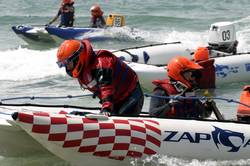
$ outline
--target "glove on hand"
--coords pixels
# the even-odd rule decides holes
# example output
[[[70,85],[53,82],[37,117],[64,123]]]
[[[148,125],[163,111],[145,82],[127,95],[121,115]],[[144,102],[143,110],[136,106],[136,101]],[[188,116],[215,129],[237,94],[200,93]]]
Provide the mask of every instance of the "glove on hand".
[[[169,102],[170,106],[173,106],[179,103],[180,103],[180,101],[176,99],[171,99]]]
[[[104,108],[99,112],[102,114],[108,116],[110,116],[110,109],[106,108]]]
[[[210,100],[206,100],[204,104],[204,105],[208,107],[212,107],[212,102],[214,101]]]

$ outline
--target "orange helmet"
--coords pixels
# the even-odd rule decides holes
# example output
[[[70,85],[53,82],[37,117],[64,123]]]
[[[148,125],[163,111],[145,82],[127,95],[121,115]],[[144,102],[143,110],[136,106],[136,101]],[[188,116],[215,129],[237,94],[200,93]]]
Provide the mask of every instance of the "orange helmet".
[[[62,0],[61,4],[63,5],[67,4],[71,4],[74,3],[74,0]]]
[[[102,16],[103,14],[103,12],[100,6],[98,5],[93,5],[90,9],[90,11],[93,13],[90,13],[94,16]]]
[[[203,67],[196,63],[190,60],[185,57],[181,56],[177,56],[177,57],[171,59],[168,64],[167,68],[168,70],[168,74],[169,78],[174,79],[176,81],[178,81],[185,85],[188,88],[192,88],[192,87],[191,83],[184,78],[182,74],[183,74],[183,72],[191,70],[199,70],[203,68]]]
[[[65,66],[67,71],[67,65],[72,62],[73,62],[73,66],[71,70],[66,73],[71,72],[70,76],[71,75],[76,78],[82,70],[83,68],[88,66],[90,62],[91,58],[93,54],[93,50],[91,45],[88,40],[81,41],[83,42],[76,40],[65,40],[60,46],[57,53],[57,63],[60,68]]]
[[[207,47],[199,47],[196,51],[194,55],[194,58],[195,62],[206,60],[210,59],[209,58],[209,52]]]

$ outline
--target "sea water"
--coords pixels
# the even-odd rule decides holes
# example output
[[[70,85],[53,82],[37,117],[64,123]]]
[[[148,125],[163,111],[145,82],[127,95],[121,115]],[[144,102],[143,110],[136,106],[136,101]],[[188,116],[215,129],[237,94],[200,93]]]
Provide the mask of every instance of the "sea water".
[[[142,1],[136,0],[102,0],[97,1],[89,0],[75,0],[75,25],[84,27],[88,26],[90,18],[89,8],[96,3],[100,4],[106,16],[110,13],[116,13],[125,15],[127,27],[121,30],[114,30],[113,35],[117,35],[117,39],[100,42],[92,42],[94,48],[98,49],[102,48],[114,50],[129,47],[156,43],[181,41],[191,48],[207,45],[209,28],[212,23],[224,21],[230,21],[235,23],[237,40],[239,41],[238,52],[246,52],[250,51],[250,0],[211,0],[207,1],[203,0],[146,0]],[[32,0],[15,0],[3,1],[0,1],[0,73],[0,98],[18,97],[27,96],[56,96],[79,95],[89,92],[82,92],[77,81],[68,77],[63,69],[59,69],[56,64],[56,56],[57,48],[53,45],[38,43],[28,44],[20,38],[11,30],[11,26],[20,24],[37,25],[44,25],[50,21],[56,14],[60,5],[60,0],[44,0],[40,1]],[[193,166],[200,165],[250,165],[248,160],[229,161],[191,160],[166,156],[156,156],[147,158],[143,161],[131,160],[131,165],[159,165],[163,166],[170,165],[178,166],[185,165]],[[14,165],[18,166],[37,165],[42,166],[47,165],[62,166],[70,164],[54,156],[46,154],[35,154],[32,156],[14,158],[6,157],[0,157],[0,166],[10,166]],[[216,90],[215,95],[226,98],[238,100],[243,86],[250,83],[239,83],[224,85]],[[70,100],[69,99],[59,100],[31,101],[34,102],[56,104],[60,103],[75,104],[85,106],[100,106],[97,101],[89,97]],[[218,106],[223,113],[228,118],[235,118],[237,105],[233,103],[228,103],[224,101],[217,101]],[[149,99],[146,98],[143,111],[148,111]],[[133,33],[129,30],[133,28]]]

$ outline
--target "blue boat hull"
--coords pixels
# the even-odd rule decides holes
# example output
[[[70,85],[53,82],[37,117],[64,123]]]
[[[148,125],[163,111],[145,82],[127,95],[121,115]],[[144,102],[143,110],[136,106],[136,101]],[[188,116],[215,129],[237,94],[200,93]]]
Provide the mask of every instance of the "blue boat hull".
[[[38,26],[22,25],[18,25],[16,26],[12,26],[12,30],[20,37],[25,41],[32,44],[36,42],[54,43],[56,42],[48,32],[46,31],[44,26]]]
[[[45,28],[49,34],[56,36],[59,38],[66,40],[71,39],[88,39],[92,41],[100,41],[112,38],[104,35],[104,29],[94,28],[88,28],[72,27],[62,28],[53,26],[49,26]]]

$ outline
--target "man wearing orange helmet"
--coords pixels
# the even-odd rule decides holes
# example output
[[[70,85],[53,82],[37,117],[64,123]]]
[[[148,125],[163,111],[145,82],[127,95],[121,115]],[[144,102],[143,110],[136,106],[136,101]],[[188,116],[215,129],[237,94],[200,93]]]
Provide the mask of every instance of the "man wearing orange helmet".
[[[60,9],[59,10],[57,14],[49,23],[49,25],[55,22],[59,17],[60,16],[61,16],[61,20],[59,26],[60,27],[64,26],[65,27],[72,27],[74,23],[74,0],[62,0]]]
[[[163,80],[154,80],[153,82],[156,86],[153,93],[157,96],[185,96],[183,97],[194,96],[194,91],[197,86],[197,82],[196,81],[197,77],[201,77],[199,71],[203,68],[200,65],[186,58],[187,57],[177,56],[169,61],[167,68],[168,70],[168,75],[169,79]],[[206,104],[202,104],[201,101],[188,99],[182,100],[173,100],[160,98],[156,97],[152,97],[150,103],[150,109],[149,111],[150,115],[160,117],[172,117],[193,118],[197,118],[206,117],[210,116],[211,112],[211,106]]]
[[[107,115],[127,115],[138,116],[142,108],[144,98],[136,73],[126,64],[110,52],[106,50],[101,50],[94,52],[90,43],[88,40],[79,41],[77,40],[65,40],[61,45],[58,50],[57,57],[57,63],[59,67],[65,67],[67,74],[73,78],[77,78],[82,88],[87,89],[100,99],[100,103],[102,104],[102,108],[101,112]]]
[[[200,89],[214,89],[215,87],[215,73],[214,59],[209,58],[209,51],[207,47],[198,47],[194,54],[194,61],[204,68],[200,70],[201,73],[201,77],[197,78],[198,85]]]
[[[106,26],[106,22],[103,16],[103,12],[100,6],[98,5],[94,5],[90,8],[91,16],[90,27],[95,28],[104,28]]]

